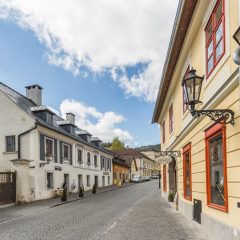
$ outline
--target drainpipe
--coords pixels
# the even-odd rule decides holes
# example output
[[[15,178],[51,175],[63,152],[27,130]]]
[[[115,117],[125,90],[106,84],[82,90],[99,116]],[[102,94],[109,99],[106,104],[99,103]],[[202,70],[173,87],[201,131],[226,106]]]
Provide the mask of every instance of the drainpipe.
[[[33,130],[37,128],[37,122],[36,122],[34,127],[33,127],[30,129],[26,131],[21,133],[21,134],[18,135],[18,159],[21,159],[21,138],[22,136],[27,134]]]

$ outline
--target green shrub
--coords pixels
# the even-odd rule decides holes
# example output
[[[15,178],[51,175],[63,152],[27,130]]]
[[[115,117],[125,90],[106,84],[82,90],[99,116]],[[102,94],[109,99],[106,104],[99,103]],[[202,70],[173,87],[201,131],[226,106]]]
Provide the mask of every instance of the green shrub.
[[[173,202],[174,200],[174,193],[170,192],[168,196],[168,200],[169,202]]]

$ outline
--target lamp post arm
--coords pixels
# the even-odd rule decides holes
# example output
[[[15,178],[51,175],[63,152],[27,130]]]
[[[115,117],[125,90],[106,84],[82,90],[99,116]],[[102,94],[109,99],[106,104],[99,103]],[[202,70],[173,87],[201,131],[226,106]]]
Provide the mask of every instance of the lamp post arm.
[[[230,124],[234,125],[234,113],[232,110],[228,109],[224,109],[208,110],[194,110],[194,109],[189,112],[193,115],[192,116],[199,118],[199,117],[204,115],[209,117],[210,118],[214,121],[219,123]]]

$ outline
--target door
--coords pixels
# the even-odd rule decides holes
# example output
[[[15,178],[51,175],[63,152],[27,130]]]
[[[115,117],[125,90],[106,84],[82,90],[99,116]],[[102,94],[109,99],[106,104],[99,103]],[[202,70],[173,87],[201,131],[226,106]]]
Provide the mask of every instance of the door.
[[[16,201],[16,173],[14,172],[0,172],[0,205],[4,204],[15,203]]]
[[[64,183],[66,183],[67,191],[68,193],[69,191],[69,174],[64,174]]]
[[[97,188],[98,186],[98,176],[95,176],[95,184]]]
[[[102,186],[105,187],[105,176],[102,176]]]
[[[82,175],[78,175],[78,186],[80,190],[80,187],[84,186],[83,185],[82,179]]]

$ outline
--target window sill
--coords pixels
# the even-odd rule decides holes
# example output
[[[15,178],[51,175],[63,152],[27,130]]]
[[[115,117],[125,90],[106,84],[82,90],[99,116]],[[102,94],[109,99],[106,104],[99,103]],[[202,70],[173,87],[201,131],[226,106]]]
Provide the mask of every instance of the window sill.
[[[225,62],[229,59],[230,55],[225,53],[220,59],[217,64],[208,76],[206,77],[205,78],[204,82],[205,82],[204,86],[204,90],[206,90],[210,84],[215,78],[216,75],[225,64]]]
[[[3,154],[17,154],[18,152],[19,151],[8,152],[4,151],[6,152],[3,152]]]
[[[218,210],[220,210],[220,211],[228,213],[228,209],[227,206],[222,206],[215,204],[210,203],[209,205],[208,203],[208,207]]]

